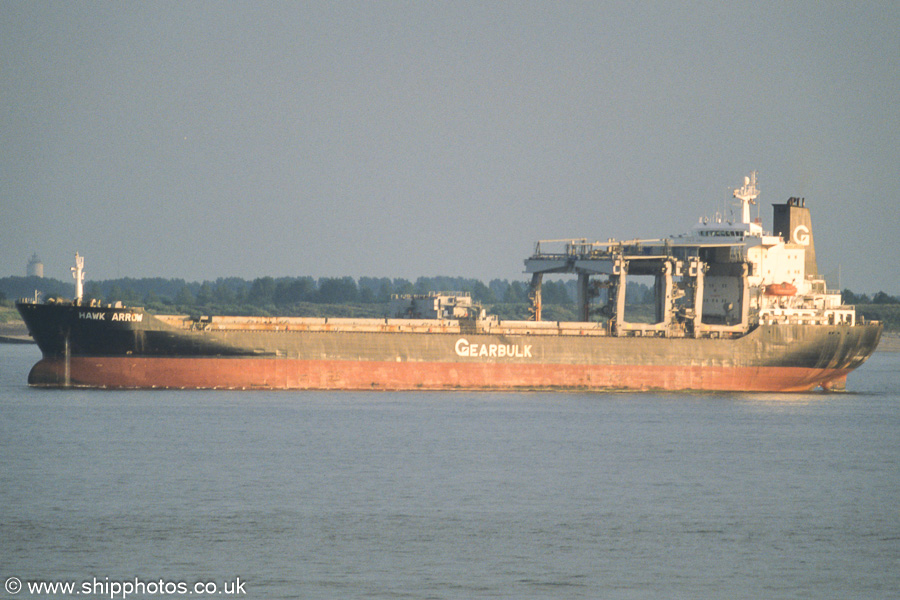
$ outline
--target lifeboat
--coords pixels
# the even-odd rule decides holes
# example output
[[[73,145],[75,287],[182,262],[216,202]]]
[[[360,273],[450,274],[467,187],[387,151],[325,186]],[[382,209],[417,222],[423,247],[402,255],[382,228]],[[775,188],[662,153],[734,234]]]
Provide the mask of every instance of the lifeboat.
[[[771,284],[766,286],[764,293],[769,296],[792,296],[796,295],[798,290],[793,284],[787,283],[782,283],[778,284]]]

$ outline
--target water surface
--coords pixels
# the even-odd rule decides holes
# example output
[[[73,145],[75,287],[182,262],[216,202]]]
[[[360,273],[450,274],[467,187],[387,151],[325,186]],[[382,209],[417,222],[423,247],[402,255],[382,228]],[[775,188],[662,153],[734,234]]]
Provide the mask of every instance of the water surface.
[[[849,394],[772,394],[374,393],[39,390],[24,385],[28,369],[39,357],[35,347],[0,345],[0,579],[88,581],[92,580],[243,581],[249,598],[897,598],[900,586],[900,353],[878,353],[849,379]]]

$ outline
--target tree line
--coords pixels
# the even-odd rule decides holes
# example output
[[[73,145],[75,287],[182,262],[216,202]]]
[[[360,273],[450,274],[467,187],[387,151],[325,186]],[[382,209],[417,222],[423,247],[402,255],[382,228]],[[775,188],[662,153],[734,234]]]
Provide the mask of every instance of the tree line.
[[[190,305],[245,305],[282,308],[301,303],[324,304],[367,304],[386,303],[396,294],[426,294],[431,292],[452,291],[468,292],[475,300],[484,304],[528,302],[528,285],[524,282],[494,279],[486,285],[479,280],[455,277],[420,277],[414,282],[404,279],[362,277],[357,280],[351,277],[287,277],[277,278],[266,276],[249,281],[236,278],[226,278],[198,283],[181,282],[164,290],[158,285],[145,290],[139,282],[115,280],[86,284],[85,293],[97,298],[120,299],[124,302],[143,302],[147,304]],[[549,282],[544,287],[544,296],[554,303],[569,304],[571,300],[564,283]]]
[[[86,282],[84,290],[85,301],[98,300],[104,303],[121,302],[126,305],[141,306],[151,311],[203,314],[326,316],[378,317],[387,315],[387,305],[393,295],[423,294],[448,291],[464,292],[502,318],[524,319],[529,317],[530,286],[528,281],[493,279],[486,284],[478,279],[458,277],[420,277],[413,281],[401,278],[349,277],[266,277],[249,280],[238,278],[220,278],[214,281],[188,282],[182,279],[130,278]],[[71,298],[74,294],[74,284],[32,277],[11,277],[0,280],[0,298],[32,297],[37,290],[44,301],[50,298]],[[545,279],[542,284],[542,301],[545,318],[552,320],[575,320],[576,283],[574,279]],[[652,288],[638,282],[628,282],[626,297],[630,304],[652,303]]]
[[[529,301],[529,281],[493,279],[486,284],[478,279],[458,277],[420,277],[413,281],[401,278],[351,277],[276,277],[266,276],[250,280],[232,277],[200,282],[188,282],[182,279],[146,278],[126,278],[85,282],[85,297],[106,302],[120,302],[157,311],[205,312],[212,314],[256,314],[260,313],[311,314],[319,312],[314,306],[354,305],[364,307],[353,314],[378,314],[393,295],[426,294],[431,292],[456,291],[469,293],[475,301],[521,317],[527,314]],[[36,290],[45,300],[51,297],[72,298],[75,285],[48,278],[26,277],[0,277],[0,300],[34,296]],[[542,303],[553,312],[558,306],[560,319],[574,313],[576,286],[574,278],[555,280],[545,279],[542,285]],[[900,305],[900,298],[880,291],[871,296],[846,289],[842,293],[844,303],[858,305]],[[626,302],[632,304],[651,304],[654,298],[653,287],[629,280],[626,292]]]
[[[874,304],[879,305],[896,304],[900,304],[900,297],[896,296],[891,296],[882,291],[875,293],[871,298],[866,294],[856,294],[848,289],[842,290],[842,300],[845,304],[856,305],[863,305]]]
[[[140,305],[153,310],[175,310],[188,311],[207,309],[211,312],[233,311],[237,314],[258,311],[283,311],[303,305],[384,305],[395,295],[418,294],[446,291],[468,292],[476,301],[485,305],[504,304],[527,304],[529,300],[529,285],[527,281],[492,280],[486,284],[476,279],[457,277],[420,277],[414,281],[402,278],[346,277],[275,277],[268,276],[249,280],[238,278],[220,278],[214,281],[190,282],[180,279],[145,278],[141,279],[127,278],[85,282],[84,293],[86,300],[96,299],[106,303],[119,301],[129,305]],[[32,297],[37,290],[45,300],[51,297],[72,298],[75,286],[55,280],[32,277],[9,277],[0,280],[0,293],[7,298]],[[573,303],[574,287],[566,282],[545,281],[541,287],[544,304],[569,305]]]

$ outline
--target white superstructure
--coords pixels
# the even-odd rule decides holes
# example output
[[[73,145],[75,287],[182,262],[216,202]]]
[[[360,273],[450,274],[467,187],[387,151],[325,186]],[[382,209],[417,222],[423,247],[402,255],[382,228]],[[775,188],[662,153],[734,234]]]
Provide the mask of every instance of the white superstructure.
[[[765,232],[759,219],[751,219],[751,207],[760,195],[756,172],[752,172],[732,194],[740,203],[740,220],[727,220],[721,215],[701,219],[688,233],[661,239],[640,239],[624,241],[589,242],[585,239],[538,242],[534,256],[526,260],[526,270],[532,274],[532,293],[535,318],[540,321],[540,285],[543,274],[573,273],[578,275],[579,310],[582,320],[587,321],[597,312],[608,317],[611,331],[618,335],[706,336],[743,335],[756,325],[782,323],[831,324],[855,324],[855,307],[842,305],[840,291],[828,290],[824,278],[818,276],[809,210],[801,198],[792,198],[783,204],[774,204],[774,233]],[[624,289],[628,275],[655,275],[656,322],[652,324],[626,322],[624,307]],[[609,290],[607,306],[597,310],[590,307],[600,288]],[[547,245],[565,242],[564,251],[547,252]],[[606,277],[607,281],[591,281],[591,277]]]
[[[742,204],[742,220],[738,222],[704,218],[692,228],[690,236],[699,247],[712,247],[718,239],[727,244],[731,258],[745,261],[749,266],[747,280],[750,290],[750,313],[757,313],[760,323],[791,322],[855,323],[855,307],[843,307],[839,290],[828,291],[825,279],[819,276],[816,268],[809,213],[804,199],[792,198],[784,205],[776,205],[776,220],[780,211],[794,214],[785,214],[779,235],[765,232],[758,221],[751,221],[749,208],[760,194],[757,184],[757,174],[754,170],[749,177],[745,177],[743,186],[734,190],[734,196]],[[733,297],[737,294],[733,278],[721,278],[707,277],[707,292],[715,296],[717,287],[722,295]],[[714,310],[717,303],[713,302],[710,307]],[[687,238],[679,238],[681,244]]]

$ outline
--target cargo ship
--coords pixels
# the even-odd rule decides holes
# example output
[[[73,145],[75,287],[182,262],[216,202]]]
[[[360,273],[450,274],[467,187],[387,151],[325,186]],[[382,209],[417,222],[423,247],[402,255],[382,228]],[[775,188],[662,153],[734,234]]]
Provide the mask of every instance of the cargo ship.
[[[741,218],[703,218],[686,233],[665,238],[596,242],[580,239],[539,241],[524,265],[530,276],[530,320],[503,320],[488,314],[465,292],[395,297],[384,319],[160,315],[134,307],[83,300],[83,258],[76,254],[75,299],[40,302],[22,299],[16,305],[44,357],[29,372],[28,384],[51,387],[233,389],[400,390],[686,390],[786,392],[844,389],[847,376],[874,352],[883,330],[879,322],[864,323],[817,272],[810,213],[803,198],[774,205],[774,233],[764,232],[759,217],[750,218],[758,193],[755,172],[734,193],[741,211]],[[542,320],[541,281],[546,275],[576,277],[578,320],[571,322]],[[625,303],[627,283],[638,276],[653,282],[653,316],[637,319]]]

